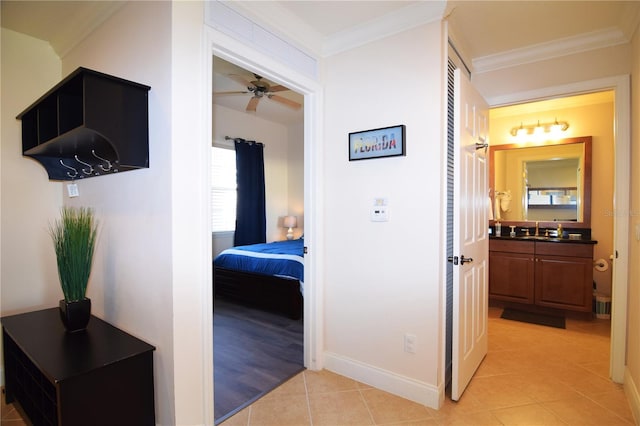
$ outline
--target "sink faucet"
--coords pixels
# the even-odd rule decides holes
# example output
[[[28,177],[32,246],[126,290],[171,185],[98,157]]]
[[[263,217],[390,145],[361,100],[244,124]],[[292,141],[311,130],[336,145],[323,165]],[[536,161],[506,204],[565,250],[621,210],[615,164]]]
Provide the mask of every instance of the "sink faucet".
[[[539,223],[537,220],[535,223],[535,232],[534,236],[538,237],[539,235]]]
[[[563,238],[563,228],[561,223],[559,223],[557,227],[557,237],[559,238]]]

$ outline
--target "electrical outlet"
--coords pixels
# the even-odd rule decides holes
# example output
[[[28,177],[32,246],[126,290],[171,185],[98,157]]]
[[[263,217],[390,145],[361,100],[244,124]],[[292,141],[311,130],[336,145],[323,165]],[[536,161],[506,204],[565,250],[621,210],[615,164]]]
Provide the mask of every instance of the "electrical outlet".
[[[405,334],[404,337],[404,351],[408,353],[415,353],[416,351],[416,336],[412,334]]]

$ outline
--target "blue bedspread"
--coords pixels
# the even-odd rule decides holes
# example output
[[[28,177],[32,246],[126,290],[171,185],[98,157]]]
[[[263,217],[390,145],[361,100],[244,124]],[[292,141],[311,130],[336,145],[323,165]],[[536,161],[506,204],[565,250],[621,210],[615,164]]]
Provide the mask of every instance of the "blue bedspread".
[[[304,261],[303,257],[304,243],[304,239],[300,239],[234,247],[223,251],[214,259],[214,266],[229,269],[297,279],[302,285],[304,277]]]

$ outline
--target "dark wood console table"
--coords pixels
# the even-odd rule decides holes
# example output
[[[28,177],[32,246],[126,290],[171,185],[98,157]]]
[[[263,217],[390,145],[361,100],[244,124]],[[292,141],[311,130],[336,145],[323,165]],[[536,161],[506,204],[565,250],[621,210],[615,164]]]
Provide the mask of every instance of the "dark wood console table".
[[[66,332],[59,316],[59,308],[48,309],[0,318],[3,332],[6,403],[17,401],[34,425],[151,425],[155,424],[153,369],[153,355],[154,347],[93,316],[85,331],[70,333]]]

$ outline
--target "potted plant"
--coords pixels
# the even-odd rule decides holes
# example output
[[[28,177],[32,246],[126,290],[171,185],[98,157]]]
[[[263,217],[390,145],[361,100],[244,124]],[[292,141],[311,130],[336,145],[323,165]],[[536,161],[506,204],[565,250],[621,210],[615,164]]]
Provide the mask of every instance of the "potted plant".
[[[86,297],[86,291],[91,270],[97,232],[97,227],[92,208],[83,208],[63,207],[61,211],[61,218],[50,227],[50,231],[53,241],[57,260],[58,274],[64,297],[60,302],[60,316],[68,332],[84,330],[89,322],[91,310],[91,300]]]

